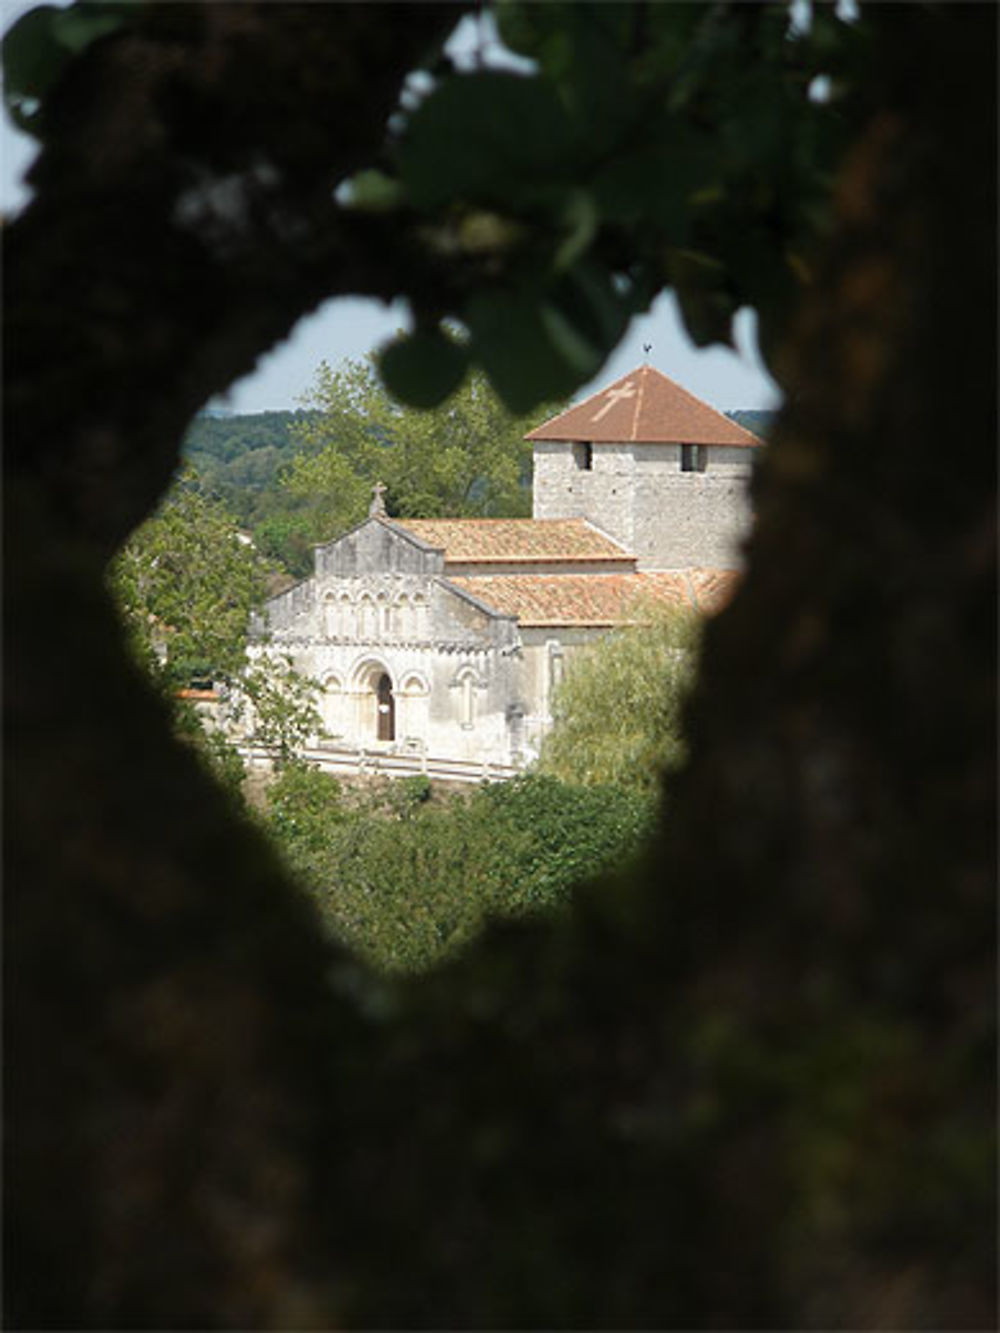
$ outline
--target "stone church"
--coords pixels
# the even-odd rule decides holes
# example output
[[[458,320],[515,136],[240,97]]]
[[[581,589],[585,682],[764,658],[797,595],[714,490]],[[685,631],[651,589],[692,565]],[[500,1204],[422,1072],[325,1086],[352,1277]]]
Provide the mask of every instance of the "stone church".
[[[484,762],[513,770],[530,763],[551,720],[551,699],[569,654],[612,628],[641,620],[644,607],[655,601],[710,612],[726,600],[738,575],[740,544],[751,520],[746,487],[759,439],[646,365],[532,430],[534,467],[532,519],[393,519],[386,515],[378,486],[369,517],[354,529],[316,548],[314,575],[267,602],[257,627],[260,651],[289,655],[297,670],[321,683],[327,747]]]

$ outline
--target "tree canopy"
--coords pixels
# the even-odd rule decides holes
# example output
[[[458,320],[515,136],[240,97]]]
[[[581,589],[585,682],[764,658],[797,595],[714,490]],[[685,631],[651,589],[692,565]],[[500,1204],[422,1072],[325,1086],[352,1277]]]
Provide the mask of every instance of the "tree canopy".
[[[497,8],[500,33],[509,49],[536,63],[538,78],[487,70],[441,76],[385,147],[384,169],[369,169],[349,182],[346,199],[357,211],[400,221],[444,281],[432,289],[412,284],[415,331],[381,358],[388,385],[403,399],[426,405],[447,395],[469,364],[481,364],[513,409],[526,410],[546,396],[565,395],[595,373],[634,315],[667,283],[677,291],[686,328],[697,345],[731,341],[732,316],[741,304],[754,304],[763,318],[765,347],[810,263],[832,167],[856,108],[857,74],[865,58],[866,29],[841,22],[831,8],[815,7],[809,24],[795,30],[784,6],[640,6],[506,3]],[[470,335],[459,349],[441,331],[443,317],[457,319]],[[827,79],[829,103],[810,97],[818,76]]]
[[[387,135],[354,170],[327,173],[337,188],[337,222],[314,253],[321,266],[343,242],[367,261],[353,273],[352,289],[379,295],[405,293],[413,316],[411,332],[383,352],[380,368],[397,397],[423,407],[442,402],[460,383],[468,366],[482,366],[513,412],[564,397],[593,376],[632,318],[667,284],[678,293],[686,326],[696,344],[730,340],[734,310],[751,303],[763,317],[765,351],[809,268],[838,155],[866,109],[869,26],[843,21],[832,7],[816,6],[807,24],[794,25],[784,4],[701,6],[529,4],[508,0],[496,9],[501,38],[512,51],[535,64],[531,76],[490,69],[458,70],[439,47],[461,10],[425,8],[427,28],[438,36],[420,55],[424,92],[412,83],[391,116]],[[162,10],[109,3],[69,12],[34,10],[15,26],[5,44],[6,102],[44,142],[58,109],[59,76],[70,54],[129,40],[129,31],[195,48],[206,32],[197,7],[180,7],[167,23]],[[264,223],[277,185],[270,168],[248,173],[236,153],[233,182]],[[219,205],[191,179],[184,227],[209,243],[223,219]],[[278,145],[258,103],[242,138],[256,134],[269,168],[297,149]],[[449,324],[468,333],[460,343],[448,334]]]
[[[299,448],[281,483],[292,499],[309,502],[308,518],[315,541],[327,539],[362,519],[368,511],[375,482],[384,483],[387,513],[402,517],[508,517],[530,514],[531,447],[522,437],[545,413],[519,417],[505,409],[482,372],[471,373],[449,399],[430,412],[403,407],[390,397],[370,364],[358,361],[332,368],[323,362],[306,399],[311,415],[292,429]]]
[[[615,786],[574,786],[535,773],[431,803],[427,778],[416,777],[349,796],[331,777],[304,766],[291,766],[269,790],[264,821],[294,871],[319,904],[327,928],[382,973],[402,974],[427,972],[466,949],[490,918],[519,919],[571,910],[574,886],[613,868],[621,873],[634,860],[651,823],[652,801]]]
[[[199,489],[223,502],[244,529],[253,530],[275,514],[278,480],[283,469],[287,467],[297,448],[291,428],[303,417],[300,411],[271,411],[214,418],[200,412],[189,425],[183,442],[183,458],[197,474]]]
[[[245,534],[241,534],[223,506],[198,491],[195,476],[189,472],[169,493],[162,507],[135,531],[110,566],[109,579],[118,606],[127,623],[136,655],[172,687],[189,685],[194,679],[233,679],[245,666],[246,642],[251,612],[262,600],[269,570]]]
[[[684,757],[683,710],[696,673],[699,626],[694,614],[651,607],[642,609],[643,623],[616,631],[570,658],[553,704],[553,729],[544,737],[539,769],[564,781],[587,784],[616,784],[642,792],[656,792],[665,773],[680,768]]]

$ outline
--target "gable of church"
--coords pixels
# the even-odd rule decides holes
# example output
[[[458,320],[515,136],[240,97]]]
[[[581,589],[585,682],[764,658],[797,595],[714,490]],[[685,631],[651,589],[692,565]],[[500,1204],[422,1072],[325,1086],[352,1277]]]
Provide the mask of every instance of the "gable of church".
[[[444,562],[441,553],[415,535],[406,532],[390,522],[377,517],[370,517],[345,534],[315,548],[315,573],[318,578],[328,577],[349,578],[375,573],[395,573],[429,576],[443,572]]]

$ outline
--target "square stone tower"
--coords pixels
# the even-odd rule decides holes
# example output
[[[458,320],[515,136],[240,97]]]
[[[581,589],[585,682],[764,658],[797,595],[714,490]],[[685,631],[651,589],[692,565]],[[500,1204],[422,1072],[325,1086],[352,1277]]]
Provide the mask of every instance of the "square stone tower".
[[[527,437],[534,445],[533,516],[538,519],[586,518],[635,554],[639,570],[665,570],[697,567],[736,570],[740,565],[740,545],[751,524],[748,490],[754,450],[762,445],[759,439],[651,367],[643,366],[536,428]]]

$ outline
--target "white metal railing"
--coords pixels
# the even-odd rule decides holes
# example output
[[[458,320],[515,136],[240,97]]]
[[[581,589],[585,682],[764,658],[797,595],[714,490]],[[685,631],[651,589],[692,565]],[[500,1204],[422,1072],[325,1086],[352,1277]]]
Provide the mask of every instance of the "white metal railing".
[[[302,748],[299,756],[325,772],[369,776],[400,777],[414,775],[424,775],[431,779],[478,784],[489,781],[507,781],[521,774],[525,769],[516,765],[487,760],[471,760],[429,755],[425,753],[324,745]],[[242,757],[253,766],[267,765],[273,760],[273,751],[265,747],[240,743],[237,747]]]

